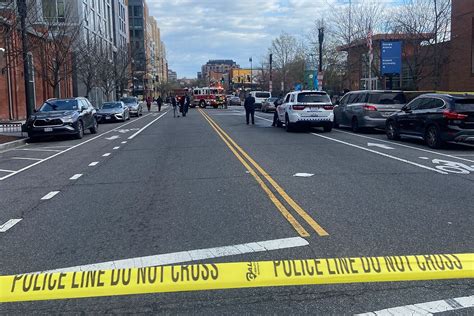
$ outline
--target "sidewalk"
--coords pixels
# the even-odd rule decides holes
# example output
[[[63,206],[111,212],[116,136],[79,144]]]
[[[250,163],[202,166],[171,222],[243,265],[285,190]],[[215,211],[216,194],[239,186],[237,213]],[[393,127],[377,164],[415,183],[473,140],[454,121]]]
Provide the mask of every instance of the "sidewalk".
[[[26,138],[26,134],[16,130],[15,126],[13,131],[12,127],[4,127],[0,126],[0,150],[2,150],[15,147],[22,145],[26,142],[27,136]],[[22,122],[14,121],[16,122],[10,122],[14,124],[19,123],[24,123]],[[10,123],[8,122],[2,122],[5,123]]]

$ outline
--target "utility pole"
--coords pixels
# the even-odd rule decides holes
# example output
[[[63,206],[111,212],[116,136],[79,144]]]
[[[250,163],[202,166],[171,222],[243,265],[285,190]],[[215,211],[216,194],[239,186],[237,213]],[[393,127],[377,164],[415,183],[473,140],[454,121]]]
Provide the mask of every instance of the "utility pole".
[[[272,93],[272,68],[273,58],[273,54],[271,53],[269,57],[269,92]]]
[[[32,98],[32,88],[30,84],[30,67],[28,58],[29,46],[27,34],[26,22],[27,14],[27,7],[26,0],[17,0],[18,9],[18,13],[20,18],[20,23],[22,46],[22,53],[24,73],[25,96],[26,100],[26,111],[27,117],[30,117],[33,113],[34,106]]]
[[[250,87],[252,91],[253,85],[253,58],[251,57],[250,56],[249,61],[251,66],[250,81]]]
[[[318,71],[321,72],[322,72],[323,68],[323,50],[324,32],[324,27],[320,27],[319,29],[318,27],[318,32],[319,50],[319,66]]]

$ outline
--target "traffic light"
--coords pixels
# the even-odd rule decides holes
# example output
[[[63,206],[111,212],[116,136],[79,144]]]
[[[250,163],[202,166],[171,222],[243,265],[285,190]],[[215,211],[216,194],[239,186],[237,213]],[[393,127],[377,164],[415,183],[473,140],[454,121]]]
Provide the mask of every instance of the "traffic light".
[[[221,79],[221,84],[224,84],[225,82],[225,80],[223,76]]]

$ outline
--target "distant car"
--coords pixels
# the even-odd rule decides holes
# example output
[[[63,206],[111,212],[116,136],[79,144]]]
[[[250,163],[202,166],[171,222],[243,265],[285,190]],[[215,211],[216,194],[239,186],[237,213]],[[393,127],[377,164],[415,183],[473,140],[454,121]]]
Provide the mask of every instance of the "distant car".
[[[124,122],[130,119],[130,111],[128,107],[121,101],[114,101],[112,102],[105,102],[97,113],[97,118],[99,122],[123,121]]]
[[[428,146],[432,148],[441,148],[445,142],[459,142],[474,143],[474,95],[466,95],[462,96],[458,95],[440,94],[426,94],[416,98],[403,107],[401,111],[392,115],[387,119],[386,126],[386,132],[388,139],[397,140],[403,135],[412,136],[423,138]]]
[[[271,97],[271,93],[267,91],[250,91],[250,93],[249,94],[253,96],[255,99],[255,108],[257,109],[261,109],[262,103],[267,99]]]
[[[236,96],[232,96],[227,100],[228,102],[229,107],[231,105],[236,105],[240,106],[242,104],[241,101],[240,97]]]
[[[354,91],[346,94],[336,105],[334,109],[334,127],[345,126],[351,127],[353,132],[357,132],[364,128],[377,128],[384,129],[387,117],[394,113],[399,111],[407,102],[407,98],[403,91]]]
[[[284,121],[286,131],[290,132],[299,126],[308,128],[309,127],[323,127],[325,132],[330,132],[332,129],[334,116],[333,113],[333,106],[327,93],[323,91],[318,91],[304,90],[291,92],[286,95],[282,104],[277,107],[277,125],[281,127]]]
[[[267,99],[262,103],[261,110],[262,112],[266,112],[275,111],[276,109],[275,101],[276,102],[279,98],[275,97],[271,97]]]
[[[138,100],[136,97],[124,97],[120,99],[129,109],[130,115],[141,116],[143,112],[142,105]]]
[[[68,99],[49,99],[32,115],[27,120],[25,124],[28,135],[32,139],[38,138],[42,136],[59,135],[74,135],[78,140],[82,138],[86,129],[89,129],[92,134],[98,133],[98,122],[96,116],[96,110],[86,98],[79,97]]]

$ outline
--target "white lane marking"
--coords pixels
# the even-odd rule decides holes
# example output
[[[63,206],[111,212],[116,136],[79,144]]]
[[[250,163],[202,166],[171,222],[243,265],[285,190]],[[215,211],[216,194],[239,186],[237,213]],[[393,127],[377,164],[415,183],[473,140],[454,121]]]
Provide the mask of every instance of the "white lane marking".
[[[314,133],[311,133],[312,135],[336,142],[349,146],[373,153],[382,156],[402,162],[415,166],[442,174],[447,175],[448,173],[440,170],[423,165],[404,159],[390,155],[370,149],[350,143],[344,141],[329,137]]]
[[[16,160],[29,160],[38,161],[43,160],[38,158],[21,157],[11,157],[11,159]]]
[[[0,169],[0,172],[14,173],[16,171],[4,169]]]
[[[396,142],[385,140],[380,139],[363,135],[353,133],[344,131],[337,129],[333,129],[333,131],[350,135],[378,141],[394,145],[417,150],[442,156],[454,158],[470,162],[474,162],[474,160],[471,160],[459,157],[430,150],[416,147],[403,144]]]
[[[309,177],[314,176],[314,174],[308,173],[297,173],[292,176],[297,177]]]
[[[123,141],[120,143],[125,144],[127,143],[127,141]]]
[[[474,154],[461,154],[457,155],[453,155],[453,156],[458,157],[474,157]]]
[[[368,142],[367,145],[369,147],[378,147],[384,149],[394,149],[394,148],[383,144],[373,143]]]
[[[83,174],[76,174],[74,175],[70,178],[68,179],[72,180],[76,180],[80,178]]]
[[[114,135],[105,139],[110,140],[114,140],[120,138],[120,136],[116,135]]]
[[[27,170],[37,165],[56,157],[67,152],[85,144],[95,140],[103,136],[116,131],[117,129],[127,125],[135,122],[148,116],[149,114],[143,116],[129,122],[121,125],[121,126],[105,132],[92,138],[78,144],[70,147],[64,150],[50,156],[44,159],[18,170],[8,175],[1,177],[0,176],[0,181],[2,181],[15,175],[22,172]],[[16,150],[18,149],[13,149]]]
[[[61,152],[61,150],[55,149],[50,149],[34,148],[29,149],[27,148],[22,148],[20,149],[15,149],[13,150],[24,151],[38,151],[42,152],[40,151],[51,152]]]
[[[166,265],[214,258],[227,256],[240,255],[249,253],[260,252],[282,249],[306,246],[309,244],[308,241],[300,237],[287,238],[249,243],[220,247],[186,251],[150,256],[126,259],[79,266],[46,271],[42,271],[47,273],[54,272],[61,272],[84,271],[129,268],[140,268],[154,266]]]
[[[272,120],[262,117],[255,115],[255,117],[256,117],[263,120],[268,121],[273,123],[273,120]]]
[[[111,153],[106,153],[102,155],[103,157],[107,157],[111,155]]]
[[[2,225],[0,225],[0,233],[3,233],[7,231],[23,219],[11,219]]]
[[[41,198],[41,200],[48,200],[52,198],[60,192],[61,191],[52,191],[50,192],[46,195]]]
[[[97,165],[98,164],[100,163],[97,161],[93,162],[92,162],[87,166],[91,166],[92,167]]]
[[[115,146],[117,147],[113,147],[113,150],[117,150],[121,147],[119,146]]]
[[[158,120],[162,118],[162,117],[168,113],[169,112],[166,112],[164,113],[146,125],[129,137],[127,138],[130,140],[134,138]]]
[[[435,301],[389,308],[377,311],[359,314],[355,314],[358,316],[362,316],[385,315],[389,316],[396,315],[432,315],[435,313],[439,313],[474,307],[474,295],[470,295],[472,296],[461,297]]]

